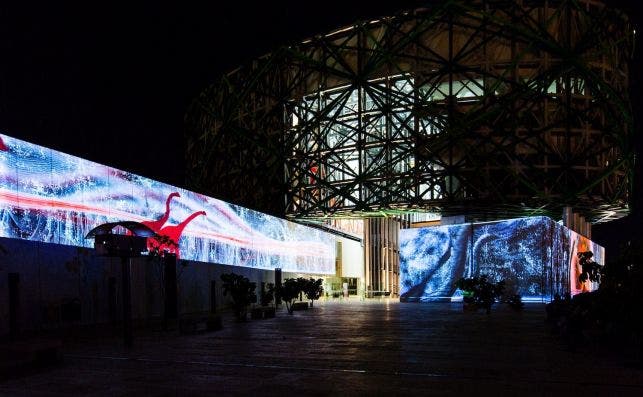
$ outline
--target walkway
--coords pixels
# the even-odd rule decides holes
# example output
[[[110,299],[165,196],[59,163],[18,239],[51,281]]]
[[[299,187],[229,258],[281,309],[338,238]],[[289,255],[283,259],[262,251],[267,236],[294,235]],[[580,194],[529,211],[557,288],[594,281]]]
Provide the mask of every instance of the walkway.
[[[134,349],[124,350],[119,338],[95,339],[77,339],[63,342],[64,362],[60,366],[0,383],[0,395],[58,396],[79,395],[101,396],[122,395],[285,395],[490,395],[643,395],[643,370],[627,368],[609,354],[587,353],[589,348],[571,352],[554,337],[550,336],[544,321],[544,306],[539,304],[528,305],[521,314],[499,305],[489,316],[483,313],[462,313],[460,304],[403,304],[392,301],[354,302],[318,302],[313,310],[297,312],[292,316],[279,311],[277,318],[237,323],[224,317],[224,329],[217,332],[183,336],[159,335],[136,336]]]

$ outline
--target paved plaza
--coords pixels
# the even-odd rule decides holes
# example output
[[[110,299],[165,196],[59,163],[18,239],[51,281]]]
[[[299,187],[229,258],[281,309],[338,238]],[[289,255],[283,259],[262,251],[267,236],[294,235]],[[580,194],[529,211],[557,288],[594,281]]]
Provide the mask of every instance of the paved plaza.
[[[438,303],[424,304],[400,303],[394,300],[317,302],[314,308],[288,316],[282,308],[276,318],[236,323],[230,315],[224,315],[224,328],[220,331],[178,336],[175,332],[136,332],[133,349],[125,349],[117,336],[101,337],[69,337],[63,339],[63,360],[59,365],[0,381],[0,396],[60,396],[83,395],[95,396],[252,395],[321,395],[325,396],[374,395],[404,396],[411,395],[643,395],[643,370],[627,367],[621,357],[593,346],[581,346],[572,352],[556,336],[552,336],[544,320],[544,305],[530,303],[523,312],[515,312],[504,306],[496,306],[491,314],[462,312],[461,304]]]

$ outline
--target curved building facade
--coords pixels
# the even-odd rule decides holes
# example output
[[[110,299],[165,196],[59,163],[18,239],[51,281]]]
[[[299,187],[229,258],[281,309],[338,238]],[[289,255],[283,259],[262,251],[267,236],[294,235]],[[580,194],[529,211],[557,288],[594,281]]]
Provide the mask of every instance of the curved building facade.
[[[627,213],[633,155],[631,145],[632,121],[627,89],[633,30],[623,15],[597,1],[445,1],[431,7],[373,21],[363,22],[278,50],[232,72],[203,92],[187,114],[189,182],[194,188],[259,209],[296,218],[317,218],[331,216],[367,216],[414,211],[438,212],[444,215],[463,214],[476,219],[545,214],[560,216],[562,206],[572,206],[594,223],[620,217]]]

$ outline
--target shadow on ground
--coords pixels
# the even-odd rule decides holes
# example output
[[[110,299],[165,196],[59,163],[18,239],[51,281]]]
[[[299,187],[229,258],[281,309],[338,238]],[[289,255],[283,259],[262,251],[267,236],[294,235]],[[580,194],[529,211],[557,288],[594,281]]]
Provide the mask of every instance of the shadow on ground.
[[[317,302],[314,309],[287,315],[283,309],[272,319],[235,323],[231,316],[224,319],[224,328],[216,332],[182,336],[166,332],[136,334],[133,349],[124,349],[119,337],[76,337],[63,340],[61,363],[41,371],[2,381],[0,385],[0,394],[16,396],[121,395],[450,395],[458,394],[543,395],[643,395],[643,371],[625,367],[610,353],[587,345],[571,352],[556,337],[551,335],[545,323],[544,304],[528,304],[523,312],[515,312],[504,306],[497,306],[489,316],[483,313],[463,313],[459,303],[399,303],[393,300],[379,301]]]

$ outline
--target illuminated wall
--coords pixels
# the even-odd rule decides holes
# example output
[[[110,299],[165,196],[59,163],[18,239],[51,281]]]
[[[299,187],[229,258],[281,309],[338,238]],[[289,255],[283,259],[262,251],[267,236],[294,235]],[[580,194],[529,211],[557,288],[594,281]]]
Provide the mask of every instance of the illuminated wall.
[[[453,225],[400,230],[400,247],[401,299],[409,301],[427,301],[454,298],[458,293],[453,285],[461,277],[486,274],[493,280],[506,280],[508,288],[514,289],[526,299],[551,299],[555,294],[576,293],[594,290],[598,286],[589,282],[580,285],[578,278],[580,270],[575,253],[591,250],[599,264],[604,264],[604,249],[598,245],[546,217],[530,217],[497,222]]]
[[[356,278],[364,279],[364,248],[361,241],[357,241],[343,237],[338,237],[338,240],[342,242],[341,255],[341,264],[342,274],[337,276]]]
[[[604,264],[605,256],[604,249],[597,244],[583,236],[571,230],[569,232],[568,249],[570,253],[571,262],[570,263],[570,291],[572,295],[580,293],[594,290],[598,287],[598,283],[592,283],[589,280],[583,283],[579,282],[578,278],[582,270],[577,255],[578,252],[582,252],[591,251],[594,255],[593,260],[600,264]]]
[[[441,226],[400,230],[400,294],[401,300],[436,300],[450,298],[455,291],[453,285],[461,277],[471,274],[470,256],[466,254],[470,252],[472,227],[469,223],[464,225]]]
[[[0,136],[0,236],[50,243],[85,247],[92,246],[92,241],[84,238],[88,231],[101,223],[126,220],[143,222],[162,235],[178,242],[178,249],[168,246],[160,247],[174,251],[183,259],[263,269],[281,268],[285,271],[333,275],[335,263],[335,238],[331,234],[261,213],[159,182],[6,136]]]

